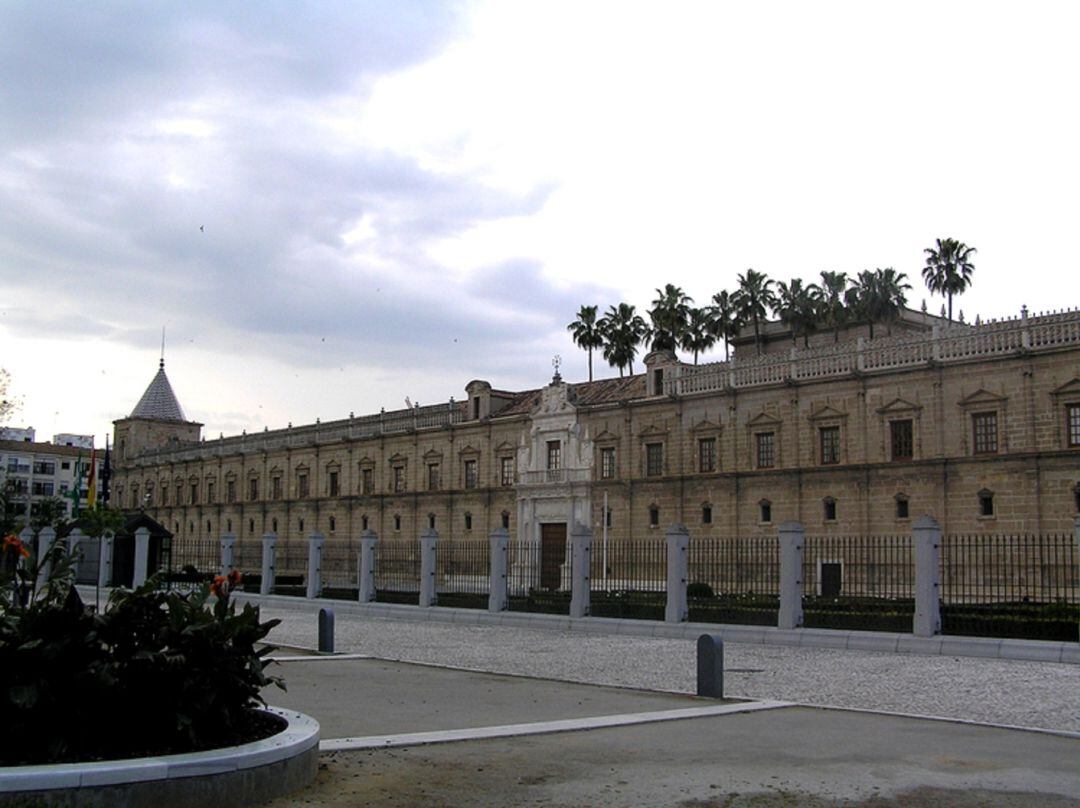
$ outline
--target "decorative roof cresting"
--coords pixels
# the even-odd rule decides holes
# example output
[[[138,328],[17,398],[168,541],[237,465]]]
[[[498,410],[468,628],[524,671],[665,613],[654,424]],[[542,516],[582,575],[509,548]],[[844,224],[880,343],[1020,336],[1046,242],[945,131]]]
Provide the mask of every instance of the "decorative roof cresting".
[[[135,407],[129,417],[157,420],[178,421],[187,421],[164,371],[164,360],[161,358],[158,371]]]

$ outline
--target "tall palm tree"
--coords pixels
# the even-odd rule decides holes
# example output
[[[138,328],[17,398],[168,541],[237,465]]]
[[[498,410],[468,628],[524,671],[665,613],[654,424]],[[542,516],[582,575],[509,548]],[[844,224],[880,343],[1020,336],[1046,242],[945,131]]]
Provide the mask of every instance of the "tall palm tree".
[[[846,322],[848,315],[848,311],[844,301],[844,294],[848,281],[846,273],[840,272],[822,271],[820,288],[821,292],[821,298],[819,308],[819,320],[823,326],[833,330],[835,343],[839,341],[839,330]]]
[[[652,303],[652,308],[648,311],[651,322],[649,333],[652,350],[666,350],[675,351],[680,343],[689,316],[690,306],[694,301],[681,288],[672,284],[666,284],[663,290],[656,289],[657,297]]]
[[[745,322],[750,322],[754,325],[755,345],[760,354],[760,321],[766,317],[768,310],[772,308],[775,302],[775,294],[772,289],[773,281],[769,280],[764,273],[759,273],[749,268],[746,273],[738,276],[739,287],[733,297],[740,318]]]
[[[878,293],[880,299],[878,309],[879,320],[887,324],[891,334],[891,324],[897,320],[907,303],[906,294],[911,288],[905,273],[897,272],[892,268],[875,270]]]
[[[722,291],[713,295],[712,304],[709,308],[711,316],[711,330],[718,340],[722,340],[725,348],[725,361],[729,361],[729,341],[737,336],[742,325],[733,296],[726,291]]]
[[[797,342],[798,334],[802,334],[807,348],[809,333],[815,328],[821,294],[821,290],[815,285],[804,286],[802,279],[794,278],[787,284],[778,281],[777,294],[773,305],[774,313],[791,329],[793,343]]]
[[[926,265],[922,271],[923,278],[930,292],[946,295],[948,303],[948,318],[952,320],[953,296],[961,294],[971,285],[974,266],[971,261],[971,257],[977,250],[951,238],[937,239],[935,248],[925,248],[926,258]]]
[[[692,352],[694,357],[694,364],[697,365],[699,353],[708,349],[714,345],[717,339],[711,328],[712,324],[711,311],[707,308],[690,308],[687,321],[680,340],[680,344],[683,349]]]
[[[588,354],[589,382],[593,381],[592,353],[594,348],[602,348],[605,342],[597,321],[597,306],[588,306],[582,305],[576,320],[568,325],[567,329],[571,332],[572,338],[577,346],[586,350]]]
[[[645,337],[648,328],[643,318],[636,314],[635,306],[620,302],[617,307],[612,305],[598,324],[603,338],[603,356],[609,364],[618,368],[621,378],[625,368],[633,375],[632,363],[637,351],[637,347]]]

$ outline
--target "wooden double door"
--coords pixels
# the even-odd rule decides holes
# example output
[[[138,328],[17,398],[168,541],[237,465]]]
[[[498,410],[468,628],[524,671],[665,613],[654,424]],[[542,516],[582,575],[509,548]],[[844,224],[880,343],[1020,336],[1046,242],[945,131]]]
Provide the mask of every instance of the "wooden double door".
[[[567,528],[565,523],[541,523],[540,588],[554,591],[560,589],[562,580],[562,567],[566,558]]]

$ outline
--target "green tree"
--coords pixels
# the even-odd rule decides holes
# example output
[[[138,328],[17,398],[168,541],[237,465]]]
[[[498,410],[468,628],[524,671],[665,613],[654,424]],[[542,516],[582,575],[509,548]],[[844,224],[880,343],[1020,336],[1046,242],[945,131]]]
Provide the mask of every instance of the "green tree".
[[[874,339],[874,323],[883,323],[890,324],[896,320],[906,303],[906,291],[912,288],[906,282],[906,275],[891,268],[860,272],[845,296],[855,319],[869,325],[870,339]]]
[[[817,321],[821,291],[815,284],[804,287],[802,279],[794,278],[787,284],[778,281],[777,292],[773,305],[775,314],[791,329],[793,343],[797,343],[797,338],[801,333],[807,348],[809,334],[815,327]]]
[[[656,289],[657,297],[653,302],[649,314],[651,325],[649,332],[652,350],[666,350],[675,351],[679,345],[689,317],[690,307],[693,301],[681,288],[671,284],[666,284],[663,290]]]
[[[602,348],[605,341],[597,320],[597,306],[588,306],[582,305],[576,320],[567,326],[576,345],[581,348],[587,350],[588,356],[589,382],[593,381],[592,349]]]
[[[768,310],[775,306],[775,294],[772,288],[773,282],[763,273],[759,273],[749,268],[745,274],[738,276],[739,287],[733,297],[739,317],[743,322],[752,323],[754,328],[756,350],[760,353],[760,323],[767,315]]]
[[[711,317],[711,330],[716,338],[723,341],[725,350],[725,361],[730,360],[729,341],[737,337],[742,325],[733,296],[726,291],[722,291],[713,295],[712,304],[709,309]]]
[[[715,344],[717,338],[711,329],[712,317],[708,308],[690,308],[688,318],[680,342],[682,348],[693,353],[695,366],[698,363],[699,353],[707,350]]]
[[[961,294],[971,285],[974,266],[970,259],[977,250],[953,238],[936,239],[936,247],[923,249],[926,256],[926,265],[922,271],[922,277],[931,293],[939,293],[947,296],[948,308],[948,318],[952,320],[953,296]]]
[[[648,329],[644,319],[636,313],[635,306],[621,302],[616,306],[611,306],[599,323],[603,341],[603,356],[609,364],[619,369],[620,377],[624,375],[624,369],[633,375],[632,361],[636,355],[638,346],[645,337]]]
[[[822,271],[820,288],[821,292],[819,307],[819,321],[823,327],[833,330],[835,343],[839,341],[839,330],[847,322],[849,313],[845,303],[844,295],[848,282],[846,273],[826,271]]]

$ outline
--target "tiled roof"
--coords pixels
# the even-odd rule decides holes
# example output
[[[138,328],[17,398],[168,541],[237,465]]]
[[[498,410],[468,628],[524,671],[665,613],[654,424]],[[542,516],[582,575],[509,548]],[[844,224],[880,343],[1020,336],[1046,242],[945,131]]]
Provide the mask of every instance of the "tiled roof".
[[[569,384],[571,401],[577,406],[593,406],[646,397],[645,374],[638,375],[573,384]],[[539,403],[541,390],[530,390],[514,394],[514,399],[495,414],[499,416],[528,414]]]
[[[163,360],[158,371],[129,417],[155,420],[178,421],[187,421],[164,371]]]

